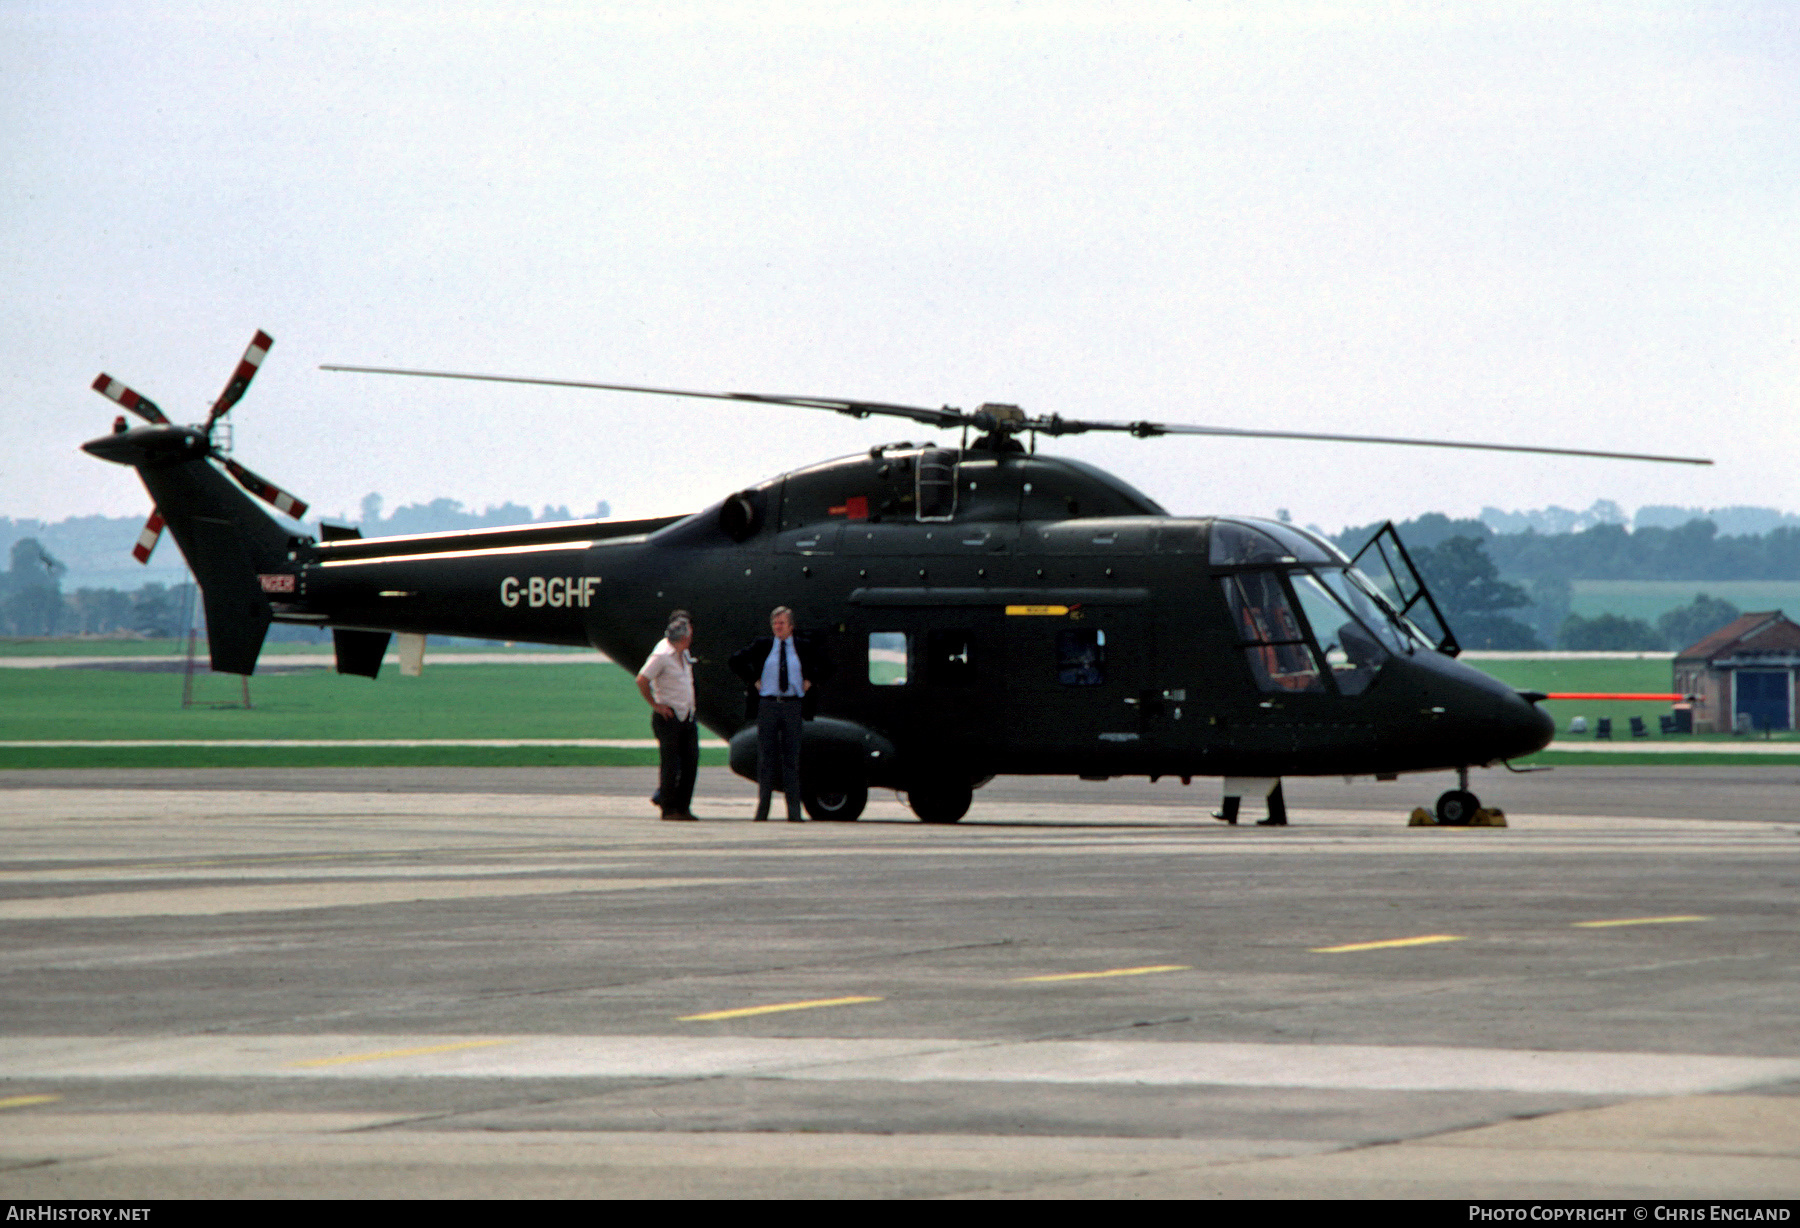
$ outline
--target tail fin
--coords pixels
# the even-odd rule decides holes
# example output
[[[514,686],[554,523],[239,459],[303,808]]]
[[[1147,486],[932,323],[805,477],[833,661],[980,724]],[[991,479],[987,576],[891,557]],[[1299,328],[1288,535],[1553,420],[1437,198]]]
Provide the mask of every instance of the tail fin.
[[[137,471],[196,578],[203,595],[213,671],[252,674],[273,615],[270,602],[263,590],[261,575],[288,570],[293,543],[289,531],[261,510],[241,489],[202,458],[170,464],[141,464]]]

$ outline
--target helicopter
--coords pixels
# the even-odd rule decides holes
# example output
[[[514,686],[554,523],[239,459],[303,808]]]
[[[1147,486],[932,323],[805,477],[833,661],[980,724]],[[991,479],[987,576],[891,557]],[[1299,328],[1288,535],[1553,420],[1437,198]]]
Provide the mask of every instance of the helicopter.
[[[297,520],[307,505],[220,451],[215,427],[243,397],[274,341],[259,331],[204,423],[177,426],[151,401],[103,373],[93,388],[144,420],[81,445],[91,455],[136,469],[155,506],[133,554],[146,562],[166,526],[192,569],[204,599],[214,671],[251,674],[272,621],[332,629],[338,672],[375,678],[394,634],[419,653],[427,633],[596,648],[621,664],[646,659],[672,606],[687,608],[711,644],[749,642],[773,606],[793,606],[800,627],[822,638],[837,668],[802,736],[803,805],[815,820],[857,819],[872,788],[894,788],[925,823],[960,821],[981,785],[1001,774],[1223,779],[1224,819],[1235,824],[1242,797],[1266,797],[1270,823],[1286,822],[1281,777],[1457,771],[1459,781],[1435,805],[1438,823],[1466,825],[1480,808],[1467,773],[1539,751],[1555,732],[1540,692],[1520,692],[1459,661],[1455,636],[1390,521],[1354,557],[1293,524],[1244,516],[1175,516],[1124,481],[1080,460],[1038,452],[1037,439],[1095,432],[1315,440],[1708,464],[1699,458],[1471,442],[1065,418],[996,402],[961,408],[329,364],[338,372],[619,391],[897,418],[961,436],[956,442],[884,443],[748,485],[691,514],[641,519],[598,519],[363,539],[358,528],[321,524],[319,539],[293,533],[245,497],[252,494]],[[743,685],[719,661],[700,658],[694,671],[698,719],[729,743],[732,770],[755,780],[757,724],[746,720]]]

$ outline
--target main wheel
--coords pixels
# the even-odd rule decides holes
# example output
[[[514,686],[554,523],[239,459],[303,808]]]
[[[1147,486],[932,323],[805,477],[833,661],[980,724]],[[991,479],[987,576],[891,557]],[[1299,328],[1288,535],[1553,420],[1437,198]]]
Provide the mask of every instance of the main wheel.
[[[829,778],[816,784],[808,783],[802,785],[802,803],[808,815],[815,821],[853,821],[859,818],[866,805],[868,794],[867,784],[859,780]]]
[[[939,779],[916,784],[908,790],[908,803],[920,820],[927,823],[956,823],[967,813],[972,801],[972,787],[967,781]]]
[[[1436,806],[1436,817],[1439,824],[1447,826],[1465,826],[1470,824],[1480,806],[1478,798],[1471,792],[1464,790],[1451,790],[1443,794],[1438,800]]]

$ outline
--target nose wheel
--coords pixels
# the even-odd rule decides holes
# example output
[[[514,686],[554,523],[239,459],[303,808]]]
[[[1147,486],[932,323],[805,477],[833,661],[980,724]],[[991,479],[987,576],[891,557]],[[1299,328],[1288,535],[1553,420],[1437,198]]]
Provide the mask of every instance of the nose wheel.
[[[1458,768],[1458,787],[1441,795],[1436,804],[1436,818],[1439,825],[1448,826],[1467,826],[1473,821],[1480,806],[1479,799],[1468,789],[1468,766]]]
[[[1454,789],[1442,794],[1436,804],[1436,817],[1438,824],[1446,826],[1468,826],[1480,808],[1479,799],[1466,789]]]

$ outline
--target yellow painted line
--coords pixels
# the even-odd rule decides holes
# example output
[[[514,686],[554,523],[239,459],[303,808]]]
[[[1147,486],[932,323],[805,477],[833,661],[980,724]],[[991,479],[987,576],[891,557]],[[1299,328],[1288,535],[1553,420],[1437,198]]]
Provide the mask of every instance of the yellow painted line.
[[[1098,971],[1045,975],[1015,978],[1015,982],[1056,982],[1141,975],[1188,970],[1192,970],[1192,966],[1184,965],[1151,965]]]
[[[1069,614],[1069,607],[1065,605],[1009,605],[1004,608],[1006,616],[1062,616]]]
[[[801,1001],[723,1010],[678,1017],[678,1021],[711,1021],[746,1017],[790,1011],[882,1001],[882,997],[870,996],[850,996],[836,998]]]
[[[1410,947],[1461,941],[1467,936],[1461,936],[1437,934],[1395,939],[1356,943],[1310,949],[1315,953],[1342,953],[1381,949]]]
[[[0,1098],[0,1109],[5,1109],[25,1107],[58,1101],[63,1098],[57,1094],[31,1094]]]
[[[291,1067],[310,1068],[324,1067],[394,1058],[427,1055],[514,1043],[509,1039],[490,1039],[450,1043],[439,1045],[399,1049],[352,1055],[296,1061],[286,1064]]]
[[[1708,921],[1710,917],[1698,915],[1672,915],[1668,916],[1597,920],[1572,923],[1573,927],[1584,928],[1607,928],[1631,926]]]

